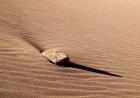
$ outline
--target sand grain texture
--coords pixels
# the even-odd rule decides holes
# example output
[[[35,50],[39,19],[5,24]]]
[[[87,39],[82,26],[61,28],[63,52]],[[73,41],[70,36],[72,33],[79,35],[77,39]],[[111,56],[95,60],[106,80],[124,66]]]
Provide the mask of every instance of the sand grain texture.
[[[1,0],[0,3],[0,98],[140,98],[140,21],[140,1],[138,0],[93,0],[45,0]],[[49,48],[57,48],[67,53],[73,62],[86,66],[99,69],[122,76],[123,77],[116,77],[74,68],[62,67],[52,64],[39,53]]]

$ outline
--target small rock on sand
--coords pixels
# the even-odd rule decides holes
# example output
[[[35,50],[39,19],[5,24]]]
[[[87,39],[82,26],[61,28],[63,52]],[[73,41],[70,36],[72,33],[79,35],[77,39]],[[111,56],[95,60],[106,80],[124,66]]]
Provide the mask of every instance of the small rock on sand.
[[[69,59],[67,55],[67,54],[64,53],[60,51],[53,49],[48,49],[43,52],[42,53],[43,56],[45,57],[51,62],[55,64],[63,64],[69,61]]]

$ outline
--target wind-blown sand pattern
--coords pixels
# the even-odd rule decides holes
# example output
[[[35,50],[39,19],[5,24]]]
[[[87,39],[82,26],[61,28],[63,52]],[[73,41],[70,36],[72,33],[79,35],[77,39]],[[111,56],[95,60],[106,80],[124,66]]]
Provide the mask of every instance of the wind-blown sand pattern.
[[[0,98],[140,98],[140,0],[1,0],[0,3]],[[51,49],[52,48],[56,48],[68,54],[72,62],[84,66],[101,70],[114,74],[122,76],[123,77],[118,77],[87,70],[70,67],[64,67],[50,63],[47,59],[42,56],[41,52],[47,49]]]

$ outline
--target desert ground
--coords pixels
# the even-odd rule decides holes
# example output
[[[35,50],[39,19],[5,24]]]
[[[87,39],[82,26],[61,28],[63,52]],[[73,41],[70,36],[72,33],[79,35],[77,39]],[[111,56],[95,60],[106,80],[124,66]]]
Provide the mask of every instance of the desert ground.
[[[140,98],[140,0],[0,0],[0,98]],[[85,66],[83,67],[67,67],[56,65],[51,63],[40,54],[45,50],[54,48],[67,53],[71,61],[78,65]]]

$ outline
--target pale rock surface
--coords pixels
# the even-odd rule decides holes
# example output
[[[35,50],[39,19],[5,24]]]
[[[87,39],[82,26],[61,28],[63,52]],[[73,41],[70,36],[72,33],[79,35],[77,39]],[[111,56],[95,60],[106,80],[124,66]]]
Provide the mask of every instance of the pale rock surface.
[[[64,63],[68,61],[68,57],[67,54],[64,53],[58,50],[54,49],[48,49],[43,52],[42,53],[43,56],[45,57],[51,62],[55,64],[57,64]]]

